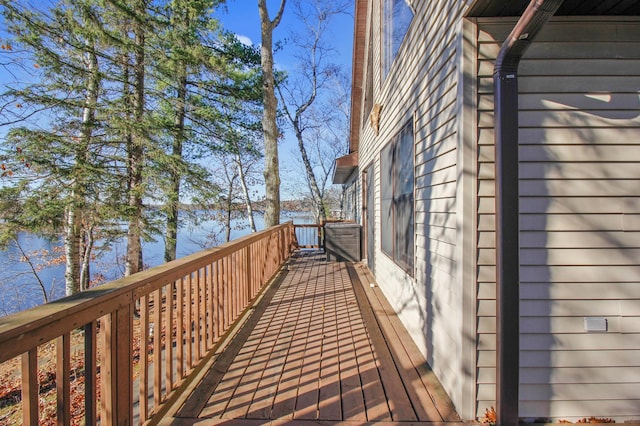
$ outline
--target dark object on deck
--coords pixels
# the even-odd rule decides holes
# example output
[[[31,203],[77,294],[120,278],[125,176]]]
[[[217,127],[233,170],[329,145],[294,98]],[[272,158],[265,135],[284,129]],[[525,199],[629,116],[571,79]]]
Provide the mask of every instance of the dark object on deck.
[[[329,223],[325,225],[325,250],[328,261],[336,260],[337,261],[352,261],[356,262],[361,260],[361,225],[354,223]]]

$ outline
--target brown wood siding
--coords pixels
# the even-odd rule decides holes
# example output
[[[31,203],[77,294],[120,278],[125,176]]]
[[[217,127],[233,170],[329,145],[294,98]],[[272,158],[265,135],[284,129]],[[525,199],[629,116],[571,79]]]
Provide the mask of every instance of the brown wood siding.
[[[367,6],[369,2],[366,0],[355,0],[355,8],[356,20],[354,24],[354,39],[352,60],[352,68],[354,72],[352,76],[351,107],[349,149],[349,153],[358,152],[359,148],[360,132],[360,125],[359,116],[361,113],[363,94],[363,73],[366,47],[365,40],[366,28]]]
[[[556,18],[546,27],[525,55],[519,69],[520,171],[521,340],[520,417],[578,418],[591,416],[614,417],[619,421],[640,418],[640,234],[640,20],[631,19],[602,19]],[[495,272],[493,113],[493,61],[515,20],[493,20],[479,20],[478,51],[478,250],[478,416],[495,403]],[[607,333],[586,333],[584,319],[588,317],[607,318]]]

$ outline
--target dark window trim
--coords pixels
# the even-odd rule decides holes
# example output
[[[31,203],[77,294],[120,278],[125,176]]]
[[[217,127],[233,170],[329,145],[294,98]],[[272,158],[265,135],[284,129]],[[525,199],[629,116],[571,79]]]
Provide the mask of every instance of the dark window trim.
[[[373,101],[374,86],[373,81],[374,80],[373,75],[373,26],[371,22],[369,24],[369,33],[367,50],[367,54],[364,89],[363,104],[362,127],[364,128],[369,121],[369,118],[371,114],[374,102]]]
[[[382,149],[380,153],[381,158],[380,165],[380,212],[381,228],[380,244],[381,252],[387,256],[407,273],[413,277],[415,265],[415,134],[414,121],[412,116],[400,129]],[[411,194],[396,194],[396,184],[400,168],[407,165],[397,159],[398,151],[398,146],[402,137],[409,129],[411,133],[411,158],[412,180],[412,189]],[[410,201],[411,207],[412,226],[410,238],[411,251],[408,257],[408,263],[396,255],[398,247],[399,233],[397,220],[398,212],[398,205],[407,204],[406,201]],[[383,191],[385,183],[381,181],[387,174],[391,174],[391,180],[388,184],[391,190],[391,196],[388,207],[386,204],[388,202]],[[391,150],[391,171],[384,169],[385,163],[384,157],[388,148]],[[387,214],[387,206],[391,212],[391,230],[389,231],[384,229],[385,222],[384,215]],[[391,247],[386,247],[384,232],[391,232]],[[405,233],[403,238],[408,238]]]
[[[386,2],[391,0],[381,0],[379,4],[380,6],[380,27],[381,31],[380,44],[380,61],[381,79],[383,83],[387,78],[393,68],[399,53],[401,52],[407,38],[407,36],[415,20],[415,15],[416,13],[413,6],[406,4],[412,14],[412,17],[406,29],[395,53],[388,63],[385,63],[385,57],[387,53],[387,19],[385,12]]]

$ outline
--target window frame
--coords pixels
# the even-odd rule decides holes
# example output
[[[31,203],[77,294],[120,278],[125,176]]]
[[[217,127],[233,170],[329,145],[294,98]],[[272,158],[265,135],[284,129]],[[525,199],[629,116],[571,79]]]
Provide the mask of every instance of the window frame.
[[[365,81],[363,99],[362,129],[364,128],[368,122],[372,111],[374,102],[373,100],[374,96],[373,69],[374,62],[373,57],[373,25],[369,24],[369,35],[367,41],[367,54],[365,76]]]
[[[380,239],[381,251],[392,260],[406,272],[413,276],[415,263],[415,137],[414,120],[410,118],[382,149],[380,153],[380,169],[381,177],[380,196],[381,234]],[[407,167],[406,161],[401,156],[410,153],[411,159],[411,167]],[[410,191],[406,190],[409,183]],[[404,146],[403,142],[409,146]]]
[[[380,0],[381,30],[381,62],[382,82],[386,79],[405,40],[415,16],[414,9],[407,0]],[[401,38],[393,30],[397,28],[399,23],[404,25],[404,22],[398,19],[403,16],[394,12],[394,6],[395,2],[403,3],[405,7],[404,12],[409,12],[411,17],[404,27],[404,31]]]

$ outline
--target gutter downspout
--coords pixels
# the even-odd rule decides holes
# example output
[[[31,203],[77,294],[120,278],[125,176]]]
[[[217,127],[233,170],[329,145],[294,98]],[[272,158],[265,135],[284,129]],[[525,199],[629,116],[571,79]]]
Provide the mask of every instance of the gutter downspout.
[[[520,298],[519,289],[520,280],[519,271],[519,222],[518,111],[518,85],[517,70],[522,56],[547,21],[557,10],[565,0],[532,0],[502,46],[494,65],[494,87],[496,171],[495,191],[496,213],[497,319],[497,381],[496,400],[498,425],[509,426],[517,425],[519,421],[519,354],[520,350],[519,309]]]

